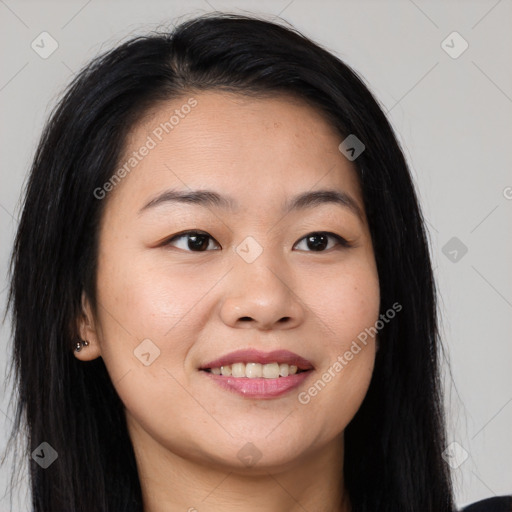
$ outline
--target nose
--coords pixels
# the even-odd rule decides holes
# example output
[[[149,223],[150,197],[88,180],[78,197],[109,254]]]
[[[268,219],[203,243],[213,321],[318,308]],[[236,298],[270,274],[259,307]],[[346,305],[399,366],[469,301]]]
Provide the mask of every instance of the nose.
[[[254,328],[264,331],[296,328],[303,321],[305,310],[304,304],[294,289],[293,282],[288,272],[278,272],[269,266],[267,260],[262,258],[250,264],[243,261],[237,263],[230,273],[230,278],[225,284],[226,290],[225,297],[222,303],[220,315],[226,325],[236,328]]]

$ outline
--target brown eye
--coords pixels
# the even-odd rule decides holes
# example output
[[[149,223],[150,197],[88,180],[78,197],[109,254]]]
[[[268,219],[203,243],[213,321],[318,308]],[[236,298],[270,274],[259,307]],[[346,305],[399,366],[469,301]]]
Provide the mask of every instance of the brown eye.
[[[199,231],[187,231],[176,235],[164,242],[163,246],[173,246],[188,252],[206,252],[211,249],[210,241],[213,241],[218,247],[218,243],[207,233]],[[326,252],[331,249],[337,247],[351,247],[350,243],[340,236],[329,232],[315,232],[307,235],[300,240],[300,243],[305,243],[306,248],[300,249],[310,252]],[[330,240],[335,242],[330,244]]]
[[[305,241],[306,247],[313,252],[325,252],[326,247],[329,245],[329,239],[333,239],[337,242],[334,244],[334,248],[336,245],[346,247],[351,247],[351,244],[343,238],[333,233],[327,232],[317,232],[306,235],[300,242]],[[330,250],[333,246],[329,247]]]
[[[206,252],[208,249],[210,240],[215,240],[210,235],[204,232],[194,231],[187,231],[174,236],[166,241],[163,245],[166,246],[175,246],[180,249],[192,252]]]

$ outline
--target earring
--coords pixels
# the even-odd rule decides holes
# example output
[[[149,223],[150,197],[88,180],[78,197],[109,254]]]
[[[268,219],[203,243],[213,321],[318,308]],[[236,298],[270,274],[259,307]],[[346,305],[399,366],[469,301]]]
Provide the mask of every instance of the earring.
[[[77,341],[75,345],[75,350],[76,352],[80,352],[83,347],[89,345],[89,342],[86,340],[81,340],[81,339]]]

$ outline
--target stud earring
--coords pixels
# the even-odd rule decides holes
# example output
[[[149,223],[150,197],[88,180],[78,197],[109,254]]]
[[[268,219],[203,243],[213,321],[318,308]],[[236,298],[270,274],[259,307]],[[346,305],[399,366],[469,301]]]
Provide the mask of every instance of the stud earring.
[[[88,346],[89,344],[90,343],[86,340],[81,340],[81,339],[75,343],[75,350],[76,352],[80,352],[84,346]]]

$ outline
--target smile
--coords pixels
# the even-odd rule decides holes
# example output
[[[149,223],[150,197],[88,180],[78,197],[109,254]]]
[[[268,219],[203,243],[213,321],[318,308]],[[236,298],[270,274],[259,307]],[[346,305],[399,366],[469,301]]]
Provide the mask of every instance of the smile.
[[[283,395],[298,387],[314,370],[313,365],[306,359],[292,352],[285,350],[279,350],[265,353],[251,348],[234,352],[203,365],[199,369],[206,377],[224,389],[247,398],[262,399],[272,399]]]
[[[216,375],[220,375],[230,377],[255,379],[256,378],[273,379],[286,377],[308,370],[301,370],[295,365],[290,365],[286,363],[279,363],[277,362],[265,364],[250,362],[246,363],[241,362],[230,365],[226,365],[204,370]]]

